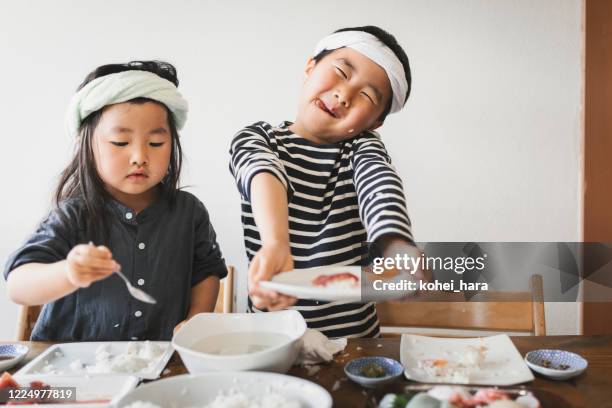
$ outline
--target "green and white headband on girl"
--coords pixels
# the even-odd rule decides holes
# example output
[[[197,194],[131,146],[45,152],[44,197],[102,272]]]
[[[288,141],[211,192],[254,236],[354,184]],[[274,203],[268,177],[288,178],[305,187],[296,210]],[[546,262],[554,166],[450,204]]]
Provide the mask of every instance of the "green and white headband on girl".
[[[345,31],[334,33],[324,38],[317,44],[313,55],[317,55],[321,52],[327,50],[333,50],[344,47],[348,47],[353,49],[364,55],[384,69],[390,82],[393,95],[391,104],[390,113],[394,113],[402,109],[405,103],[408,89],[408,85],[403,65],[390,48],[388,47],[374,35],[360,31]]]
[[[148,98],[164,104],[172,113],[177,129],[181,129],[186,122],[188,110],[188,104],[173,83],[151,72],[138,70],[130,70],[99,77],[89,82],[74,95],[70,102],[66,117],[66,123],[69,134],[74,137],[78,136],[81,123],[90,114],[108,105],[125,102],[137,98]]]

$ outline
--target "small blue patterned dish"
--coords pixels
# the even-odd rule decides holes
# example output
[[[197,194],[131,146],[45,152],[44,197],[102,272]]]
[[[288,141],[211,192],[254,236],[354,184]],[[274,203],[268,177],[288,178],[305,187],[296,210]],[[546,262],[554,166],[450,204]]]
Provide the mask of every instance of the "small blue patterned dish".
[[[367,388],[375,388],[389,383],[401,376],[404,372],[404,368],[401,363],[393,359],[385,357],[365,357],[352,360],[346,364],[344,370],[347,376],[353,381]],[[383,369],[384,371],[384,375],[379,377],[369,377],[364,375],[363,370],[368,366],[375,365]]]
[[[19,344],[0,344],[0,371],[6,370],[16,365],[28,354],[29,350],[27,346]]]
[[[564,350],[544,349],[540,349],[529,352],[525,355],[525,362],[532,370],[548,378],[556,380],[565,380],[576,376],[585,371],[588,365],[587,360],[577,354]]]

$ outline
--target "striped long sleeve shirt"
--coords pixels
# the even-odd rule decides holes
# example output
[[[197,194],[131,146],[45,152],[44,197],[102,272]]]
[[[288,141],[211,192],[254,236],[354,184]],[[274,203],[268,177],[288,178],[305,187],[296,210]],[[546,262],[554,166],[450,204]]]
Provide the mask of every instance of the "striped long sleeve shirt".
[[[413,242],[411,230],[401,181],[378,134],[372,131],[367,131],[347,141],[323,145],[315,144],[289,131],[290,122],[283,122],[276,128],[265,122],[258,122],[239,131],[232,140],[230,170],[235,178],[241,197],[242,221],[247,258],[250,262],[261,246],[261,239],[254,219],[250,201],[250,184],[255,175],[262,172],[273,174],[286,187],[288,199],[289,228],[291,252],[296,269],[336,265],[340,266],[361,265],[367,242],[374,242],[383,235],[392,234]],[[309,327],[319,330],[329,337],[375,337],[379,335],[379,326],[374,303],[328,302],[300,299],[292,308],[301,312]],[[252,304],[249,298],[249,311],[259,312]]]

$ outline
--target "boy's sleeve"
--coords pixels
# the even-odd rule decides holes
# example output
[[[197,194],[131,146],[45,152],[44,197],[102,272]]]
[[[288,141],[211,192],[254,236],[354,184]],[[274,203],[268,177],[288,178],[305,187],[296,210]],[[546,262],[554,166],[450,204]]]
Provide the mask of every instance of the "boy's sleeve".
[[[203,204],[197,199],[195,218],[194,265],[191,282],[192,287],[200,282],[210,276],[218,276],[220,280],[227,275],[227,268],[216,239],[216,234],[210,221],[209,215]]]
[[[284,167],[276,152],[276,140],[271,140],[262,123],[244,128],[234,136],[230,150],[231,159],[230,164],[230,170],[236,181],[239,192],[245,198],[250,201],[251,182],[254,176],[260,173],[265,172],[272,174],[284,185],[287,191],[288,198],[289,200],[294,192]]]
[[[65,206],[55,209],[40,223],[36,230],[25,242],[19,249],[12,253],[7,261],[3,274],[5,279],[8,279],[9,274],[15,269],[20,266],[29,263],[43,263],[47,264],[52,263],[66,259],[69,252],[77,243],[77,237],[73,229],[78,228],[78,216],[72,209]]]
[[[351,161],[354,173],[353,178],[358,197],[360,217],[366,228],[369,242],[373,242],[384,235],[396,235],[405,239],[409,242],[414,243],[401,180],[388,155],[384,145],[376,134],[370,133],[355,140],[353,155]]]

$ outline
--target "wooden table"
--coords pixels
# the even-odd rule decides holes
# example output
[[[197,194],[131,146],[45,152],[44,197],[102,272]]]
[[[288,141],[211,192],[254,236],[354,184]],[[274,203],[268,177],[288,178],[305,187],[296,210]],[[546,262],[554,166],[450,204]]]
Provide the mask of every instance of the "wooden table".
[[[522,355],[530,350],[541,348],[557,348],[575,352],[585,357],[589,363],[587,371],[578,377],[567,381],[558,382],[538,377],[532,382],[525,384],[526,388],[544,390],[562,397],[575,408],[590,407],[612,407],[612,336],[547,336],[543,337],[513,337],[512,340]],[[375,407],[377,402],[386,392],[401,392],[404,386],[412,383],[403,378],[385,388],[374,391],[365,389],[346,379],[343,370],[345,363],[356,357],[377,355],[390,357],[399,360],[399,338],[383,338],[379,339],[350,339],[345,351],[336,356],[333,362],[322,366],[318,372],[310,375],[305,368],[293,367],[288,374],[307,379],[321,385],[329,391],[333,398],[335,407]],[[182,374],[187,372],[179,356],[175,353],[164,372],[163,377],[167,377]],[[20,365],[11,371],[16,371],[51,345],[51,343],[33,342],[22,342],[31,348],[29,355]],[[336,383],[339,388],[333,390]]]

